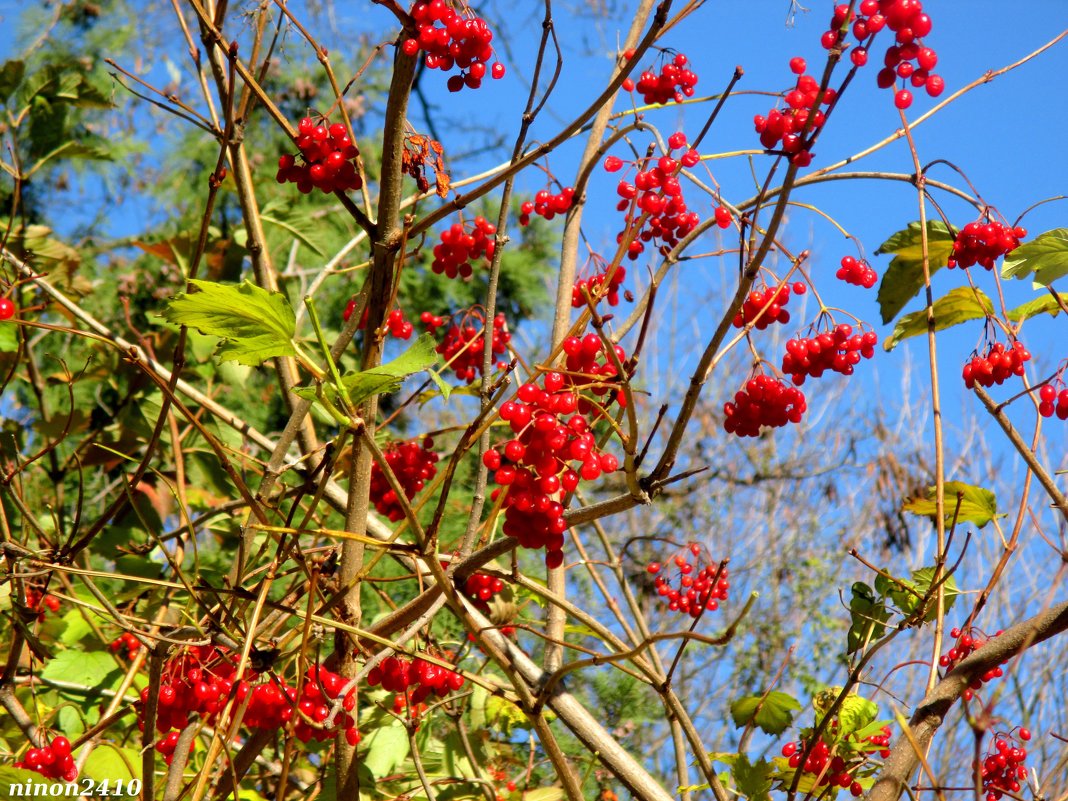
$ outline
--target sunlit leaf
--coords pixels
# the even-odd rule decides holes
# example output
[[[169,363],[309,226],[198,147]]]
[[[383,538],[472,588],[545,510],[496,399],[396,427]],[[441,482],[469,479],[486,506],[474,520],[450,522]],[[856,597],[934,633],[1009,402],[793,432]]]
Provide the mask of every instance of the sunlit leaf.
[[[169,321],[185,325],[222,339],[217,353],[222,360],[234,360],[247,365],[257,365],[270,358],[294,354],[295,317],[292,308],[281,293],[267,291],[247,281],[237,286],[194,279],[193,284],[200,291],[176,295],[168,304],[162,315]]]
[[[922,234],[920,222],[911,222],[907,228],[894,234],[876,250],[876,254],[892,254],[894,258],[883,276],[878,293],[878,300],[883,323],[890,323],[912,298],[916,296],[924,285]],[[940,221],[927,221],[927,228],[929,273],[933,274],[946,265],[950,256],[955,233]]]
[[[1068,228],[1057,228],[1041,234],[1031,241],[1021,245],[1005,257],[1002,268],[1002,277],[1007,278],[1025,279],[1033,274],[1033,280],[1036,285],[1047,286],[1056,280],[1068,274]]]
[[[739,728],[754,724],[766,733],[774,735],[780,734],[792,723],[795,712],[801,708],[800,703],[790,695],[777,691],[772,691],[765,695],[755,695],[743,697],[731,703],[730,711],[735,724]]]
[[[934,329],[940,331],[974,319],[983,318],[994,313],[993,306],[989,298],[979,290],[974,290],[970,287],[959,287],[950,291],[944,296],[933,303]],[[905,315],[899,319],[892,334],[884,340],[883,346],[886,351],[890,351],[902,340],[926,333],[928,329],[927,308]]]
[[[944,506],[946,525],[951,525],[955,516],[958,523],[970,522],[982,528],[994,518],[1004,516],[998,513],[996,498],[993,492],[979,487],[959,482],[945,482],[945,502]],[[904,510],[916,515],[934,518],[936,514],[936,487],[927,487],[925,496],[911,500],[903,506]],[[957,507],[957,498],[960,498],[959,511]]]

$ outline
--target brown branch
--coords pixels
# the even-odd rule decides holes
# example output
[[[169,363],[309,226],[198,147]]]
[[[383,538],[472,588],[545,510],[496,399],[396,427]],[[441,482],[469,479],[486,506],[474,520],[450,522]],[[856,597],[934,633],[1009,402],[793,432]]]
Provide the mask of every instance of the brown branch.
[[[925,752],[951,708],[975,680],[988,671],[1030,648],[1068,630],[1068,602],[1063,602],[1042,613],[1015,625],[993,638],[962,661],[939,682],[918,705],[909,722],[910,729],[909,736],[898,741],[885,761],[884,768],[867,797],[867,801],[896,801],[905,790],[912,774],[919,763],[917,752]]]

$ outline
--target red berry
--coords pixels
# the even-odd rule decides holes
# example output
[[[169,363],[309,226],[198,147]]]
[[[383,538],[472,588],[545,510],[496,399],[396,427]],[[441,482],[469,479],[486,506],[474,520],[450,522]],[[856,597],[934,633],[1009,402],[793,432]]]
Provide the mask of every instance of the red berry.
[[[901,89],[896,92],[894,99],[895,107],[901,110],[904,110],[910,107],[913,101],[913,94],[907,89]]]
[[[0,320],[7,320],[13,317],[16,311],[14,303],[8,298],[4,297],[0,297]]]

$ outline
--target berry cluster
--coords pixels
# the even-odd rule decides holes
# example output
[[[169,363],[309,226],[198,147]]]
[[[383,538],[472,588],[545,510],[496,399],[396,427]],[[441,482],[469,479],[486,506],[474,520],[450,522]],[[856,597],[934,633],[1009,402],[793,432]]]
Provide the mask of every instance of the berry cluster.
[[[950,636],[956,640],[955,644],[947,653],[940,656],[938,664],[948,672],[954,668],[974,651],[986,644],[989,638],[973,629],[963,631],[959,628],[953,628],[950,632]],[[982,685],[996,678],[1000,678],[1003,674],[1001,667],[996,665],[974,681],[963,694],[964,700],[971,700],[975,691],[980,689]],[[998,630],[993,636],[997,636],[1002,632]]]
[[[626,397],[623,391],[614,387],[614,379],[618,379],[618,371],[614,362],[604,348],[603,342],[596,334],[590,333],[581,338],[569,337],[563,341],[562,348],[565,354],[565,366],[568,372],[564,376],[566,382],[572,385],[584,385],[596,397],[601,398],[613,390],[612,397],[600,403],[607,405],[613,399],[623,407],[626,403]],[[589,400],[580,397],[578,403],[578,409],[581,414],[590,414],[596,406]],[[620,364],[626,367],[626,354],[621,346],[617,345],[613,347]]]
[[[521,206],[519,221],[521,226],[528,226],[532,213],[551,221],[556,215],[565,213],[572,207],[574,200],[574,188],[565,186],[558,194],[553,194],[548,190],[542,190],[536,193],[534,201],[526,201]]]
[[[465,681],[462,675],[454,671],[419,658],[409,660],[396,656],[389,656],[367,674],[367,684],[372,687],[381,685],[384,690],[404,695],[409,706],[420,704],[432,695],[440,698],[463,687]]]
[[[621,264],[616,266],[615,270],[611,272],[611,265],[605,264],[602,270],[589,278],[578,278],[572,288],[572,308],[581,308],[586,306],[586,293],[596,302],[602,296],[606,297],[609,305],[614,306],[618,305],[619,299],[619,289],[626,276],[626,268]],[[612,275],[609,281],[610,270]]]
[[[264,674],[265,681],[254,684],[244,679],[235,682],[236,663],[231,655],[211,646],[194,646],[165,664],[159,690],[156,729],[164,736],[154,745],[168,765],[172,763],[179,738],[191,712],[211,721],[223,709],[232,692],[236,703],[245,705],[243,724],[251,728],[273,730],[286,726],[296,713],[293,732],[302,742],[327,740],[334,733],[324,724],[332,712],[326,702],[336,700],[347,683],[343,678],[318,665],[308,669],[300,692],[272,674]],[[350,690],[341,702],[345,713],[336,720],[351,744],[360,740],[352,713],[355,705],[355,693]],[[151,689],[142,689],[139,728],[144,729],[144,711]],[[261,676],[255,670],[247,674],[254,682]]]
[[[853,374],[854,368],[862,359],[872,359],[879,336],[873,331],[855,333],[851,325],[841,323],[831,331],[807,338],[796,338],[787,341],[781,368],[783,373],[791,374],[793,382],[800,387],[808,376],[819,379],[827,369],[848,376]]]
[[[758,115],[754,117],[754,127],[764,148],[771,150],[781,146],[782,151],[789,155],[792,163],[802,167],[809,166],[812,158],[809,148],[810,140],[825,122],[825,112],[819,109],[820,104],[829,106],[836,98],[835,89],[827,88],[820,99],[820,84],[812,75],[802,74],[797,79],[795,88],[785,94],[786,109],[771,109],[767,116]],[[807,125],[808,131],[805,139],[802,135]]]
[[[1019,240],[1027,236],[1027,230],[1021,227],[1014,228],[994,220],[981,218],[966,225],[957,235],[953,244],[952,254],[947,263],[950,268],[960,267],[965,268],[978,264],[988,270],[993,270],[995,260],[1019,247]]]
[[[694,166],[700,159],[698,152],[687,148],[685,136],[680,132],[671,136],[668,141],[671,151],[686,150],[682,153],[663,155],[650,166],[650,160],[643,159],[632,183],[622,178],[617,186],[617,194],[621,197],[616,210],[626,212],[624,230],[617,235],[617,243],[622,243],[627,231],[640,216],[644,216],[644,223],[628,246],[628,257],[633,261],[643,252],[645,242],[656,241],[660,243],[660,253],[666,253],[699,224],[700,219],[697,213],[687,209],[678,175],[681,168]],[[618,157],[609,156],[603,164],[608,172],[618,171],[624,164]]]
[[[771,376],[758,374],[746,382],[744,388],[735,393],[734,401],[724,404],[724,428],[728,433],[743,437],[758,437],[762,426],[774,428],[785,426],[788,422],[799,423],[807,407],[805,397],[801,391]]]
[[[142,647],[141,642],[129,632],[125,632],[109,644],[109,650],[113,653],[122,654],[125,650],[125,655],[127,659],[133,660],[138,652]]]
[[[303,163],[298,165],[293,154],[284,154],[279,158],[276,179],[279,183],[296,183],[299,191],[307,195],[314,187],[325,193],[332,193],[336,190],[355,190],[362,187],[362,181],[356,169],[355,162],[359,152],[342,123],[334,123],[328,127],[322,123],[318,124],[308,116],[299,120],[297,144]]]
[[[788,324],[791,318],[789,312],[786,308],[791,296],[791,287],[784,284],[775,289],[765,288],[751,291],[743,303],[742,308],[734,315],[733,326],[738,329],[750,324],[758,330],[763,330],[775,323]],[[803,294],[806,290],[804,283],[797,282],[793,286],[793,294]]]
[[[840,267],[836,273],[837,278],[849,284],[859,286],[868,289],[872,288],[878,281],[878,274],[864,259],[859,260],[852,256],[844,256],[840,263]]]
[[[51,594],[47,594],[36,588],[32,587],[27,587],[26,592],[26,607],[31,610],[38,612],[38,621],[43,621],[50,610],[53,614],[60,609],[60,600]]]
[[[451,322],[435,351],[443,356],[447,367],[451,368],[459,379],[469,384],[482,374],[485,324],[483,315],[478,309],[472,308],[464,316],[461,322]],[[503,356],[507,351],[511,336],[503,313],[498,313],[494,319],[492,329],[492,352],[495,357]],[[445,318],[424,311],[420,319],[430,333],[436,335],[439,328],[445,325]],[[497,363],[498,369],[505,369],[508,363],[503,360]]]
[[[647,567],[647,572],[655,577],[654,582],[657,594],[668,601],[668,610],[696,618],[705,610],[716,611],[720,601],[727,600],[730,586],[726,566],[721,570],[717,564],[705,562],[695,573],[696,566],[684,553],[675,556],[672,561],[677,570],[678,587],[674,586],[673,579],[665,576],[667,566],[653,561]],[[702,548],[697,544],[691,544],[687,550],[694,557],[702,557]]]
[[[690,60],[682,53],[677,53],[672,60],[663,62],[659,76],[649,69],[642,72],[636,85],[632,79],[627,78],[621,86],[627,91],[637,90],[643,97],[644,104],[667,104],[673,100],[680,103],[686,98],[694,95],[698,77],[688,66]],[[629,50],[624,53],[625,59],[629,61],[635,54]]]
[[[443,274],[450,278],[460,277],[466,279],[471,277],[473,270],[470,260],[484,256],[487,260],[492,259],[496,244],[494,237],[497,227],[480,216],[475,218],[471,231],[467,232],[462,223],[456,223],[440,233],[440,243],[433,248],[432,271],[437,274]]]
[[[1027,771],[1024,765],[1028,752],[1021,744],[1031,739],[1031,732],[1025,728],[1019,728],[1015,737],[1010,734],[998,734],[995,739],[995,750],[986,754],[982,762],[981,771],[983,790],[986,794],[986,801],[998,801],[1007,793],[1017,798],[1021,790],[1020,781],[1026,779]]]
[[[504,492],[505,521],[502,529],[506,535],[516,538],[522,547],[546,550],[545,562],[551,568],[562,564],[564,533],[567,529],[563,506],[556,498],[561,493],[572,493],[582,479],[591,481],[618,468],[617,457],[599,451],[595,437],[586,418],[577,412],[580,399],[577,392],[567,388],[567,380],[562,373],[546,372],[540,388],[535,382],[520,385],[516,398],[501,405],[500,416],[510,427],[516,438],[484,453],[484,465],[494,472],[492,481],[499,486],[490,496],[495,500]],[[582,463],[577,470],[572,468],[571,462]]]
[[[403,310],[398,308],[392,310],[387,316],[385,322],[389,335],[399,339],[409,340],[414,330],[412,323],[405,319]],[[356,298],[350,298],[343,312],[343,320],[348,323],[356,307]],[[361,321],[358,327],[362,331],[366,326],[368,310],[365,306]]]
[[[434,441],[429,437],[424,437],[421,443],[414,440],[391,443],[383,452],[386,461],[403,489],[406,499],[411,500],[437,472],[436,463],[440,457],[431,450]],[[372,467],[370,482],[370,497],[377,511],[391,521],[396,522],[404,518],[404,512],[396,493],[389,484],[385,474],[376,461]]]
[[[500,578],[483,573],[476,572],[467,578],[463,586],[463,593],[478,605],[485,606],[493,597],[504,589],[504,582]]]
[[[0,297],[0,321],[4,321],[10,319],[15,315],[16,309],[15,304],[8,297]]]
[[[816,741],[806,758],[804,754],[807,744],[804,740],[786,743],[781,750],[782,756],[788,758],[789,767],[820,777],[817,786],[836,786],[844,789],[848,788],[853,797],[858,797],[863,794],[863,787],[850,771],[855,771],[867,758],[866,752],[878,752],[884,758],[890,755],[889,747],[891,732],[890,726],[883,726],[880,734],[872,735],[862,740],[867,746],[858,750],[843,751],[846,756],[839,754],[831,756],[831,747],[823,739]],[[838,725],[838,720],[832,720],[830,726],[832,736]],[[856,741],[856,737],[852,734],[846,739]]]
[[[991,344],[982,356],[977,354],[964,366],[962,374],[967,388],[971,389],[977,384],[984,387],[989,387],[995,384],[1000,385],[1012,375],[1023,376],[1025,371],[1024,364],[1031,359],[1031,354],[1019,340],[1015,340],[1007,349],[1004,344],[999,342]]]
[[[1042,386],[1039,391],[1040,404],[1038,409],[1041,416],[1048,418],[1055,414],[1060,420],[1068,420],[1068,390],[1061,385],[1060,391],[1052,384],[1047,383]]]
[[[66,782],[74,782],[78,776],[78,771],[71,753],[71,745],[68,739],[62,736],[55,736],[50,743],[39,748],[29,748],[22,760],[13,764],[13,768],[21,768],[36,772],[47,778],[60,779]]]
[[[473,14],[465,3],[460,14],[445,0],[416,0],[410,13],[418,28],[418,36],[405,39],[400,45],[408,56],[414,56],[421,50],[426,53],[424,62],[427,69],[439,69],[448,73],[456,65],[462,70],[459,74],[450,76],[446,84],[449,91],[456,92],[466,88],[478,89],[487,71],[486,65],[494,55],[492,45],[493,33],[484,19]],[[494,62],[489,70],[493,80],[504,77],[505,69],[500,62]]]

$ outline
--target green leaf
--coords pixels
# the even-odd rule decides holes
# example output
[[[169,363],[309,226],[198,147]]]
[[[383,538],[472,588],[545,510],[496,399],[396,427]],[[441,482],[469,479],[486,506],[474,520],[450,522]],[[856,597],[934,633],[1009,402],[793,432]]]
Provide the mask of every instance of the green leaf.
[[[311,229],[315,226],[310,216],[273,216],[269,214],[261,214],[261,219],[265,222],[286,231],[319,256],[324,256],[326,251],[324,245],[315,239],[315,235],[305,228]]]
[[[996,517],[1004,517],[1004,513],[998,514],[996,498],[993,492],[979,487],[959,482],[946,482],[945,487],[945,518],[947,527],[953,523],[955,511],[957,523],[970,522],[982,528]],[[936,514],[936,487],[927,488],[925,497],[911,500],[903,506],[904,510],[916,515],[929,517],[933,520]],[[957,511],[957,497],[960,497],[959,511]]]
[[[877,596],[870,586],[862,582],[857,582],[852,585],[852,597],[850,601],[851,624],[847,634],[847,653],[852,653],[870,642],[883,636],[885,632],[885,623],[890,617],[881,596]]]
[[[247,281],[237,286],[202,280],[192,280],[199,292],[179,294],[170,301],[163,313],[164,318],[171,322],[183,324],[222,339],[218,352],[221,360],[234,360],[246,365],[257,365],[273,357],[294,355],[295,315],[286,298],[280,293],[267,291]]]
[[[16,329],[16,325],[9,322],[0,322],[0,352],[13,352],[17,350],[18,346],[18,341]]]
[[[521,708],[506,698],[495,696],[489,696],[486,701],[485,712],[487,725],[497,728],[507,735],[515,728],[530,729],[530,724],[526,715]]]
[[[775,768],[775,773],[778,789],[785,790],[793,786],[794,776],[798,770],[789,766],[789,759],[781,756],[772,758],[772,763]],[[815,797],[819,793],[814,793],[817,789],[817,774],[802,772],[797,782],[797,791],[803,796]],[[833,793],[837,792],[838,787],[831,785],[828,789]]]
[[[741,754],[731,767],[731,775],[738,793],[750,801],[767,801],[771,798],[769,794],[772,787],[773,764],[761,758],[755,764],[750,762],[747,755]]]
[[[365,739],[366,749],[364,753],[363,763],[377,779],[392,774],[408,758],[410,747],[407,733],[402,724],[383,725],[374,729]]]
[[[112,156],[109,148],[104,141],[82,142],[68,140],[41,157],[32,167],[31,172],[36,172],[48,161],[56,158],[71,159],[81,159],[103,161],[112,161]]]
[[[935,567],[925,567],[916,570],[912,574],[913,583],[917,591],[921,596],[925,596],[930,590],[935,574]],[[954,578],[950,574],[943,583],[944,609],[947,613],[952,607],[959,593]],[[925,617],[925,621],[929,622],[933,620],[937,612],[934,604]]]
[[[740,728],[754,723],[767,734],[776,735],[782,733],[793,721],[795,711],[800,710],[801,706],[797,700],[788,694],[777,691],[772,691],[765,695],[752,695],[735,700],[729,708],[735,725]]]
[[[5,801],[12,799],[30,796],[44,797],[49,795],[48,790],[52,785],[60,783],[46,779],[40,774],[34,771],[4,765],[0,767],[0,800]],[[43,790],[32,789],[39,785],[43,786]],[[18,793],[14,792],[18,788]]]
[[[5,103],[21,82],[25,72],[25,65],[23,61],[19,60],[8,60],[0,68],[0,103]]]
[[[88,691],[98,688],[110,686],[112,675],[121,672],[112,655],[102,652],[85,652],[73,649],[60,652],[44,667],[40,674],[41,678],[47,682],[60,682],[66,689],[72,685],[84,688]]]
[[[82,773],[83,777],[93,779],[97,781],[108,781],[112,782],[119,780],[141,779],[141,756],[137,750],[129,748],[120,748],[104,743],[99,743],[87,759]]]
[[[1056,299],[1051,294],[1025,303],[1008,311],[1007,316],[1012,322],[1018,322],[1029,319],[1040,314],[1049,314],[1054,317],[1062,310]]]
[[[883,324],[891,322],[924,285],[921,230],[920,222],[911,222],[907,228],[894,234],[876,250],[876,254],[893,254],[894,258],[883,276],[878,293],[878,298]],[[931,275],[947,264],[956,233],[940,221],[928,221],[927,226],[929,269]]]
[[[436,342],[428,332],[417,339],[402,355],[391,361],[369,370],[346,374],[342,378],[342,384],[352,404],[358,405],[373,395],[392,393],[400,389],[406,377],[427,369],[437,362],[439,355],[435,352]],[[313,401],[317,399],[316,386],[294,388],[293,392],[299,396]],[[336,405],[338,401],[336,388],[331,384],[324,384],[322,388],[329,400]]]
[[[957,287],[933,303],[934,329],[940,331],[974,319],[983,318],[994,313],[993,305],[988,297],[980,290],[975,290],[970,287]],[[884,341],[883,346],[886,351],[892,350],[901,340],[926,333],[928,329],[927,308],[902,316],[895,326],[893,333]]]
[[[1031,241],[1021,245],[1005,257],[1001,272],[1003,278],[1023,279],[1034,274],[1034,284],[1047,286],[1055,280],[1068,274],[1068,228],[1058,228],[1042,233]]]
[[[859,730],[863,729],[874,721],[878,714],[878,706],[873,702],[858,695],[848,695],[843,699],[838,712],[839,727],[836,734],[843,738]]]

